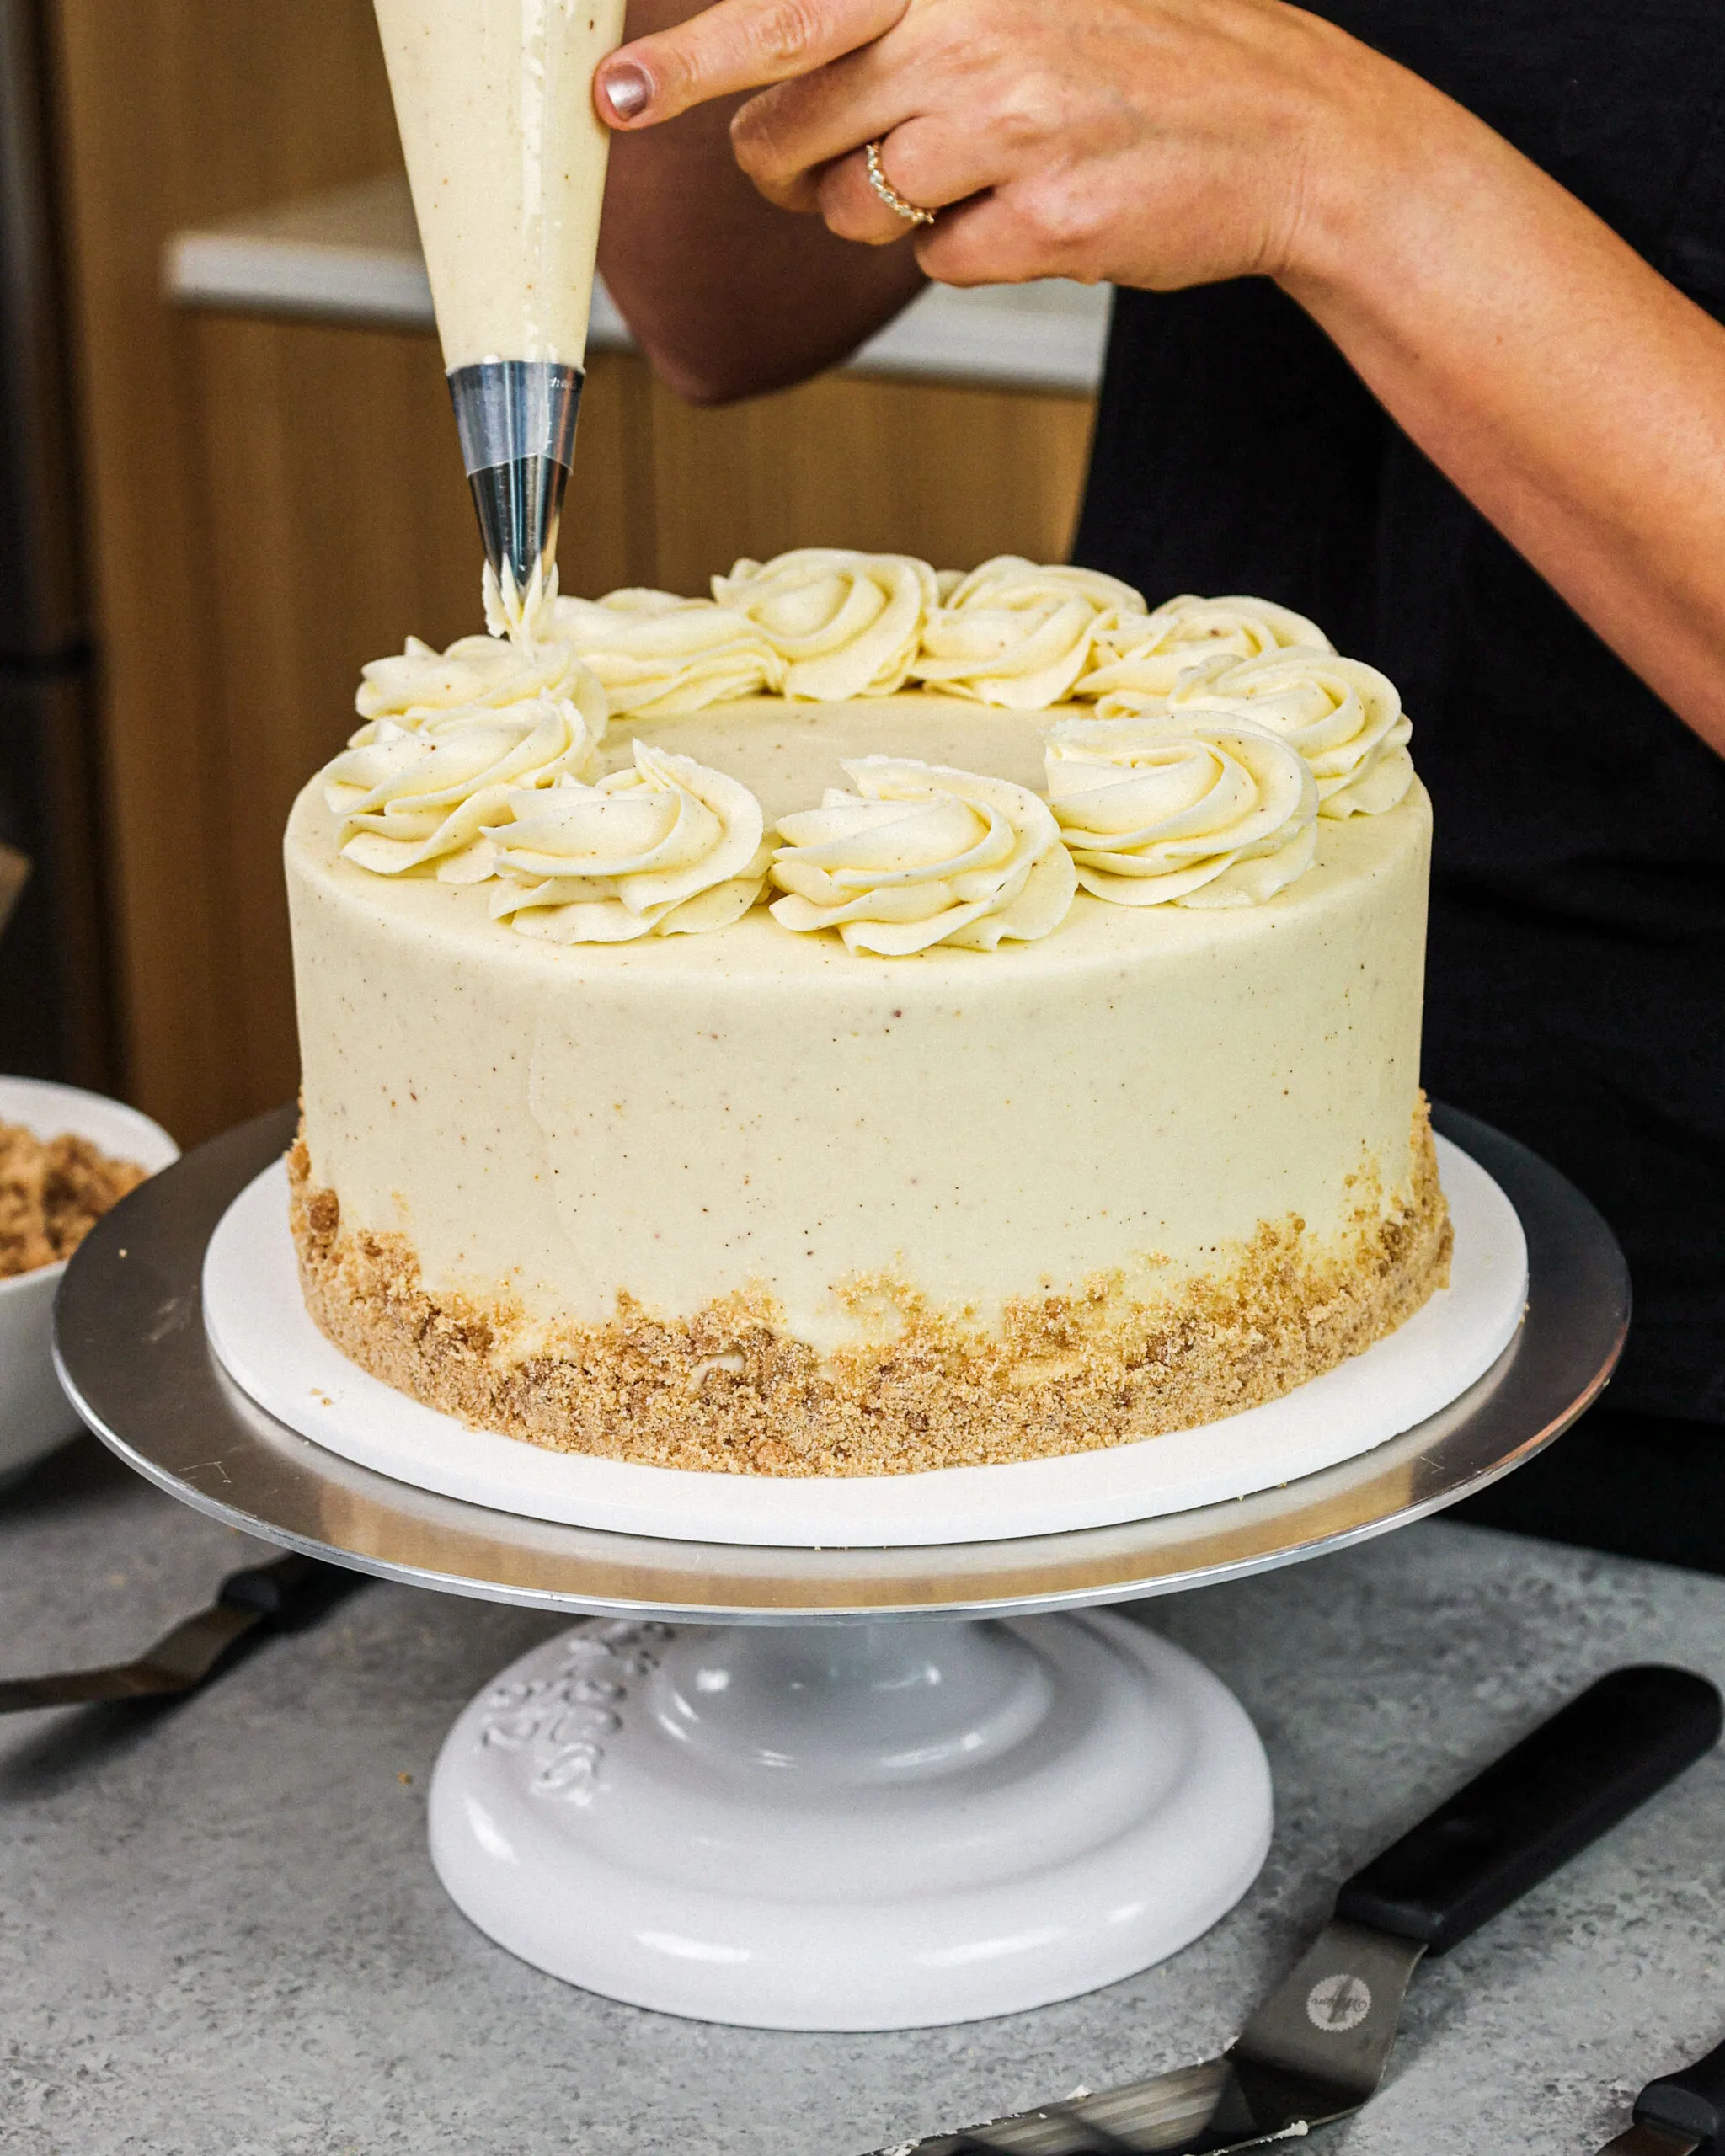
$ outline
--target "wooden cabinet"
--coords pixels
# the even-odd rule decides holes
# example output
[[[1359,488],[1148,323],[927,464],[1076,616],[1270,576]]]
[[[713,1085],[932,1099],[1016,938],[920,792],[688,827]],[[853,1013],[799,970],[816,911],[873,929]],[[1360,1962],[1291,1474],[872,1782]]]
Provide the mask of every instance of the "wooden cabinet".
[[[104,675],[108,832],[127,1091],[188,1143],[291,1094],[298,1070],[278,843],[292,795],[346,737],[359,665],[414,633],[440,643],[478,627],[479,551],[435,343],[425,336],[183,312],[160,295],[161,248],[175,229],[384,170],[397,153],[368,0],[55,0],[69,262],[87,416],[87,511]],[[587,593],[643,582],[692,593],[737,557],[813,542],[905,550],[962,568],[1001,550],[1060,559],[1067,548],[1088,446],[1088,399],[838,375],[738,408],[699,412],[679,404],[632,355],[601,353],[590,370],[561,555],[564,588]]]

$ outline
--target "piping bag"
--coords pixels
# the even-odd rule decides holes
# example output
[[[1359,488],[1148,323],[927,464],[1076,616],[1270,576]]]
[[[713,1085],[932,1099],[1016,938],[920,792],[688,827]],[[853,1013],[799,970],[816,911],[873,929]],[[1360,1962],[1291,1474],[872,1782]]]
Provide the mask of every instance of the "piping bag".
[[[610,135],[594,108],[591,87],[596,64],[622,40],[623,0],[376,0],[376,8],[463,456],[487,557],[488,623],[497,632],[521,627],[555,590],[555,554],[583,382],[589,313]]]

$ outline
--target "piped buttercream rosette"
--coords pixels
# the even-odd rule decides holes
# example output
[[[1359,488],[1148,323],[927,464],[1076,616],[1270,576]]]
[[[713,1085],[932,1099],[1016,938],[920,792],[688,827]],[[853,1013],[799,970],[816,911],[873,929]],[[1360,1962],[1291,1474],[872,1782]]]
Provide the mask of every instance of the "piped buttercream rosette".
[[[761,894],[770,853],[761,808],[750,790],[728,776],[637,739],[633,766],[589,785],[565,777],[550,788],[510,796],[511,819],[489,829],[496,878],[489,910],[522,934],[558,943],[620,942],[644,937],[721,929],[740,919]]]
[[[562,598],[555,606],[555,633],[580,656],[603,686],[614,713],[644,718],[694,712],[711,704],[778,691],[785,684],[786,662],[758,624],[731,609],[653,590],[631,588],[613,592],[597,602]]]
[[[1318,804],[1316,782],[1302,757],[1284,742],[1246,719],[1184,715],[1125,720],[1068,719],[1046,734],[1045,763],[1051,808],[1085,890],[1119,905],[1215,908],[1261,904],[1302,875],[1313,862]]]
[[[772,880],[783,894],[770,907],[776,921],[795,932],[835,929],[852,952],[900,958],[945,944],[990,952],[1006,939],[1034,940],[1047,935],[1066,916],[1076,893],[1076,875],[1048,804],[1030,791],[1007,781],[906,759],[870,756],[842,764],[856,790],[829,788],[820,808],[781,817],[777,829],[783,843],[772,857]]]
[[[526,648],[553,640],[553,614],[559,588],[559,573],[556,563],[536,564],[525,586],[518,585],[513,564],[505,562],[500,573],[488,559],[482,577],[483,609],[487,628],[493,638],[506,638]]]
[[[1243,595],[1204,598],[1189,593],[1170,599],[1149,613],[1123,610],[1096,625],[1089,671],[1076,683],[1076,695],[1096,699],[1119,691],[1148,697],[1167,696],[1189,668],[1212,658],[1236,662],[1294,648],[1329,654],[1334,647],[1318,625],[1290,609]]]
[[[957,582],[928,619],[910,674],[927,687],[1016,710],[1042,710],[1064,699],[1092,663],[1092,645],[1097,629],[1124,610],[1142,619],[1145,602],[1130,586],[1097,572],[1062,566],[1039,566],[1021,558],[1004,555],[985,563]]]
[[[608,710],[604,690],[575,652],[562,643],[521,644],[487,635],[462,638],[441,652],[414,638],[409,638],[403,653],[366,664],[355,701],[356,712],[369,723],[353,737],[353,745],[362,745],[371,738],[377,722],[387,718],[398,728],[416,728],[430,717],[478,707],[501,710],[536,700],[574,702],[590,723],[602,728]]]
[[[1413,731],[1392,681],[1362,661],[1295,649],[1237,663],[1215,658],[1184,675],[1166,705],[1170,716],[1234,712],[1274,732],[1302,755],[1316,777],[1322,816],[1333,819],[1382,813],[1402,800],[1413,780],[1413,768],[1407,746]],[[1116,715],[1126,699],[1111,697],[1097,706],[1100,717]]]
[[[782,693],[792,699],[837,701],[892,695],[904,686],[920,645],[927,617],[938,602],[939,585],[931,565],[910,557],[830,548],[804,548],[780,555],[764,563],[740,559],[729,575],[713,579],[713,595],[718,606],[753,623],[783,662]]]
[[[482,828],[506,813],[507,802],[564,778],[579,779],[590,770],[606,728],[571,699],[536,698],[499,710],[473,706],[426,716],[414,728],[382,718],[324,769],[325,803],[341,820],[337,842],[343,857],[374,873],[398,875],[436,862],[440,881],[483,881],[490,873],[489,851]]]

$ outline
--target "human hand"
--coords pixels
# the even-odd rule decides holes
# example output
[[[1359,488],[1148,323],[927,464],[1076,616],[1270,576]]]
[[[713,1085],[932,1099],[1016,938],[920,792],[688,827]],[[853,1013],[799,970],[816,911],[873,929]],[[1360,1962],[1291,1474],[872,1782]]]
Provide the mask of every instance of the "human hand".
[[[879,245],[904,237],[906,223],[870,186],[862,145],[879,139],[883,175],[902,198],[942,214],[916,234],[916,252],[927,275],[957,286],[1058,275],[1165,289],[1254,273],[1290,277],[1323,251],[1333,198],[1388,177],[1442,99],[1416,77],[1328,24],[1278,0],[722,0],[676,27],[620,48],[599,70],[595,99],[612,126],[646,128],[713,98],[756,88],[731,125],[738,163],[768,198],[787,209],[817,211],[841,237]]]

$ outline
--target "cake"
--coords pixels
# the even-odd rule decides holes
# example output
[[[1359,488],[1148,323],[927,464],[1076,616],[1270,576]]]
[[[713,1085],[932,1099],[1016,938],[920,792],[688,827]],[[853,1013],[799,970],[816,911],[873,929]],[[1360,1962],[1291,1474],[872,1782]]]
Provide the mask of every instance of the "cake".
[[[553,1448],[686,1470],[779,1475],[873,1475],[1033,1459],[1188,1429],[1288,1392],[1402,1325],[1446,1280],[1450,1235],[1418,1075],[1430,816],[1395,688],[1298,615],[1252,599],[1145,600],[1115,579],[1003,558],[961,578],[903,558],[807,550],[716,578],[710,601],[633,590],[589,602],[549,595],[441,653],[419,643],[366,670],[354,741],[299,796],[285,841],[303,1069],[303,1129],[289,1159],[293,1227],[307,1309],[328,1337],[362,1369],[467,1424]]]

